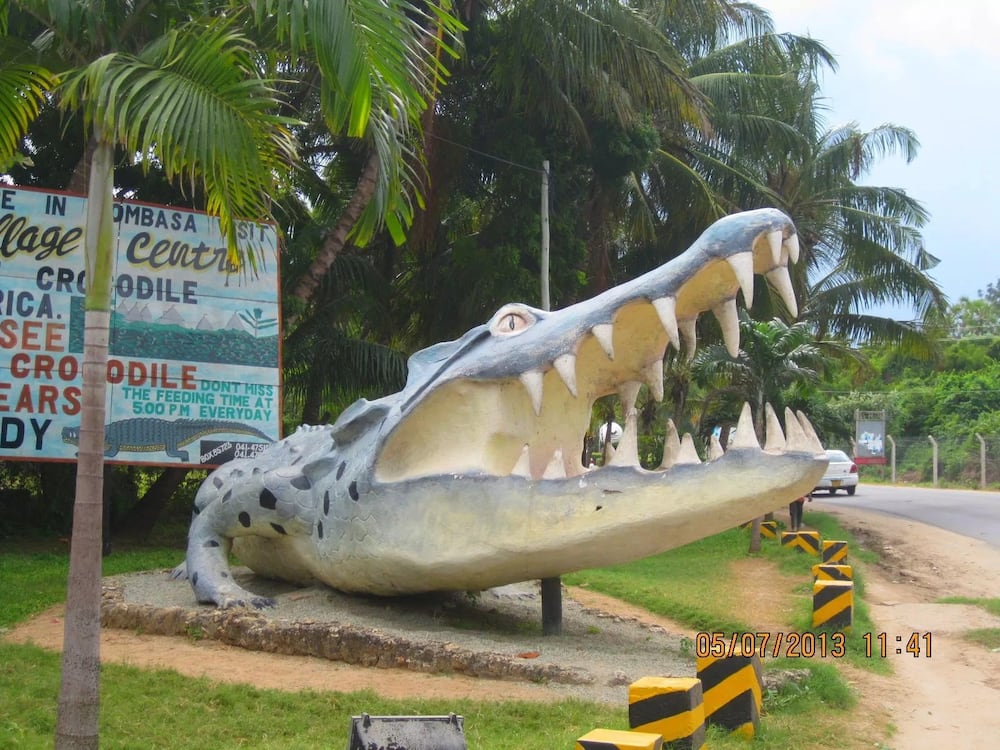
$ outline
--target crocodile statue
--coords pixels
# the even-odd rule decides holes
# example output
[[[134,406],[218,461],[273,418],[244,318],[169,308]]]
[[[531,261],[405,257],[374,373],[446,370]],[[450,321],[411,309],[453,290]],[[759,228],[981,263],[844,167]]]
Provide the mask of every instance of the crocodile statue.
[[[275,442],[263,432],[251,426],[236,422],[183,418],[170,420],[148,417],[140,417],[115,421],[105,426],[104,455],[107,459],[116,456],[120,451],[133,452],[164,452],[169,456],[184,462],[188,461],[189,453],[183,447],[201,438],[214,434],[237,434],[257,437],[269,443]],[[61,438],[66,443],[78,446],[80,427],[63,427]]]
[[[682,255],[647,274],[565,309],[551,312],[511,303],[455,341],[437,344],[412,355],[403,391],[371,402],[362,399],[347,408],[333,425],[302,427],[255,457],[226,463],[208,476],[196,496],[186,559],[176,575],[188,577],[198,601],[224,607],[274,604],[234,583],[229,566],[230,551],[259,575],[305,584],[320,581],[342,591],[390,595],[442,590],[476,590],[640,558],[716,533],[769,512],[812,489],[827,465],[822,447],[806,417],[786,411],[784,429],[768,405],[766,444],[760,446],[747,405],[724,454],[716,443],[702,464],[689,434],[680,441],[669,423],[663,462],[656,471],[641,468],[637,452],[636,398],[643,383],[657,400],[663,396],[663,359],[668,345],[694,352],[696,316],[711,309],[719,320],[727,347],[735,357],[739,347],[738,292],[752,305],[754,274],[763,274],[794,316],[797,310],[787,268],[799,255],[793,223],[779,210],[763,209],[720,218]],[[616,454],[600,468],[584,467],[580,455],[595,399],[618,392],[627,418]]]

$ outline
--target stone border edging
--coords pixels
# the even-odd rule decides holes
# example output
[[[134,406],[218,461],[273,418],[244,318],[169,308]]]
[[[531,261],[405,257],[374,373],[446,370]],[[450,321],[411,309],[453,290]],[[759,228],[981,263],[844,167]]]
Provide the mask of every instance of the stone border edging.
[[[120,586],[105,584],[102,591],[101,623],[103,627],[138,631],[156,635],[203,637],[241,648],[272,653],[316,657],[366,667],[399,668],[428,673],[458,673],[473,677],[571,684],[593,684],[596,678],[582,669],[569,669],[546,663],[537,663],[495,652],[481,652],[438,641],[418,642],[372,629],[306,620],[299,621],[275,620],[255,611],[239,609],[164,607],[126,602]]]

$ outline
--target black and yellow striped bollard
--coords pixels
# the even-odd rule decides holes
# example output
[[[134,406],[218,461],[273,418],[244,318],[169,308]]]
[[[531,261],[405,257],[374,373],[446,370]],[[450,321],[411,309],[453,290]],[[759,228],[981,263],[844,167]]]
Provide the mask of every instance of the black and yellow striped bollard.
[[[821,563],[812,566],[812,572],[815,580],[849,581],[853,580],[853,569],[851,565],[831,564]]]
[[[820,556],[821,537],[818,531],[795,531],[793,532],[782,532],[781,537],[781,546],[791,549],[796,549],[801,552],[806,552],[815,556]]]
[[[628,695],[630,728],[637,731],[646,731],[659,734],[670,747],[685,750],[701,750],[704,746],[706,732],[702,685],[698,678],[644,677],[630,684]]]
[[[737,647],[731,655],[719,657],[705,656],[696,658],[697,677],[702,681],[705,717],[708,724],[718,725],[749,739],[754,737],[759,726],[762,703],[762,665],[760,657],[756,653],[746,654]]]
[[[841,630],[850,628],[853,623],[853,600],[854,586],[853,581],[829,580],[815,580],[813,587],[813,611],[812,624],[814,628],[824,626],[831,626]]]
[[[661,750],[663,746],[663,739],[661,735],[653,733],[598,728],[577,739],[574,750]]]
[[[761,522],[761,534],[762,538],[777,539],[778,537],[778,522],[775,520],[766,520]]]
[[[824,563],[837,564],[845,564],[847,559],[848,545],[847,541],[833,540],[824,540],[822,544],[822,559]]]

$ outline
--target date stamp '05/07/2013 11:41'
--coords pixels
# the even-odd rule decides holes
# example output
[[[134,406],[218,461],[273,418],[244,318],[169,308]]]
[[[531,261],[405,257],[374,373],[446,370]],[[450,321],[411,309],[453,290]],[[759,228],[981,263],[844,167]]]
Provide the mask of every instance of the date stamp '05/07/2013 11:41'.
[[[699,658],[709,657],[722,658],[742,655],[757,654],[761,656],[799,658],[843,658],[847,653],[847,636],[842,631],[801,632],[789,631],[735,632],[731,633],[702,631],[695,634],[694,645],[695,655]],[[865,658],[887,658],[892,655],[909,655],[915,658],[932,656],[932,633],[915,631],[902,635],[891,635],[885,632],[866,632],[860,635],[861,649]]]

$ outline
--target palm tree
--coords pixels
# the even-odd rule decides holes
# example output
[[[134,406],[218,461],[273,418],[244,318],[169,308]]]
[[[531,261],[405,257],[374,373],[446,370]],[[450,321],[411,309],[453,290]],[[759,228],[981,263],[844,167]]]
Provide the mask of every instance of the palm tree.
[[[646,10],[614,0],[482,0],[463,5],[465,56],[454,66],[454,78],[440,96],[426,145],[431,193],[406,247],[419,266],[444,266],[440,255],[456,248],[508,261],[516,250],[514,276],[531,273],[537,290],[538,202],[525,196],[539,193],[541,161],[551,158],[553,169],[553,297],[563,304],[580,293],[578,257],[554,257],[583,238],[591,289],[598,289],[614,283],[609,271],[621,233],[649,227],[633,221],[636,207],[620,195],[635,196],[635,185],[656,139],[653,115],[696,128],[704,124],[699,96],[686,80],[683,63],[664,36],[649,21]]]
[[[188,21],[180,4],[169,2],[118,6],[115,13],[102,3],[16,2],[15,9],[32,15],[67,66],[53,74],[59,84],[46,91],[63,111],[81,117],[89,136],[89,180],[84,245],[87,284],[81,425],[66,614],[62,678],[58,707],[56,748],[97,748],[98,720],[101,550],[106,374],[110,314],[115,148],[158,161],[169,177],[203,189],[208,211],[218,216],[234,262],[240,258],[235,221],[264,216],[275,176],[288,169],[297,159],[287,120],[275,114],[278,102],[273,84],[259,74],[257,52],[231,21],[220,17]],[[30,122],[31,109],[6,90],[0,110],[16,112],[21,136]],[[11,157],[8,138],[0,158],[0,163]]]
[[[21,139],[27,131],[29,124],[40,114],[46,103],[46,94],[55,86],[55,77],[47,68],[33,61],[38,57],[39,50],[23,40],[0,34],[0,100],[11,102],[10,106],[0,107],[0,172],[5,172],[24,159],[19,150]],[[0,31],[4,31],[4,26],[0,26]]]
[[[402,242],[422,197],[418,190],[422,182],[420,155],[413,149],[421,128],[420,119],[447,74],[441,57],[454,55],[453,46],[461,26],[448,9],[450,1],[425,3],[418,0],[344,0],[340,2],[309,2],[305,0],[251,0],[247,3],[231,2],[235,7],[250,6],[257,28],[288,53],[284,63],[301,83],[296,94],[301,108],[312,110],[324,125],[311,130],[326,147],[313,150],[321,170],[335,159],[345,159],[345,140],[361,146],[365,156],[352,194],[319,244],[312,262],[304,269],[291,290],[294,305],[286,320],[292,324],[317,289],[348,239],[364,246],[383,225],[397,244]]]
[[[814,340],[811,325],[802,321],[789,326],[779,318],[768,321],[753,321],[745,310],[740,311],[740,348],[736,357],[732,357],[724,345],[716,344],[701,348],[693,361],[693,369],[698,379],[710,389],[703,407],[702,425],[727,420],[734,425],[742,403],[750,403],[753,407],[755,430],[761,445],[765,444],[765,421],[768,408],[783,410],[785,393],[793,386],[815,382],[826,360]],[[758,552],[760,548],[760,518],[754,520],[751,530],[750,552]],[[717,418],[706,418],[705,414],[713,411]]]
[[[927,272],[938,261],[926,251],[919,230],[928,217],[920,203],[899,189],[859,184],[877,161],[897,153],[910,162],[920,147],[915,135],[906,128],[888,123],[865,133],[852,124],[831,129],[825,127],[817,73],[824,67],[835,68],[834,57],[813,39],[771,34],[767,25],[764,33],[721,46],[706,45],[691,65],[692,80],[712,103],[712,138],[690,138],[687,156],[694,172],[705,177],[706,193],[725,211],[771,206],[783,209],[796,222],[803,261],[794,267],[793,280],[803,317],[811,321],[820,340],[830,337],[901,344],[913,351],[929,351],[931,343],[918,327],[870,312],[884,305],[911,305],[920,320],[942,309],[944,297]],[[755,312],[760,317],[790,313],[762,294]]]

